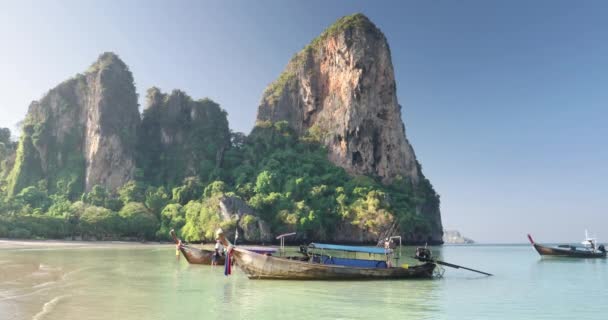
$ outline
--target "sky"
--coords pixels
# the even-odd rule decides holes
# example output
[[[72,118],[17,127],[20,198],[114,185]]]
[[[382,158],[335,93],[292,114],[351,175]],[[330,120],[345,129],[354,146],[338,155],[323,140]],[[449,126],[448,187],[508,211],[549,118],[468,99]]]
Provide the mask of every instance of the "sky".
[[[608,18],[608,2],[604,1],[353,1],[89,1],[0,1],[0,127],[14,128],[25,116],[28,105],[57,84],[86,69],[104,51],[116,52],[133,72],[141,105],[147,89],[155,85],[165,92],[180,88],[196,99],[208,97],[218,102],[227,112],[232,130],[248,133],[253,125],[263,89],[280,74],[290,58],[338,18],[357,12],[367,15],[384,33],[389,41],[406,132],[426,175],[440,195],[444,228],[457,230],[480,243],[517,243],[526,241],[526,233],[532,233],[538,242],[581,241],[587,228],[602,241],[608,241]]]

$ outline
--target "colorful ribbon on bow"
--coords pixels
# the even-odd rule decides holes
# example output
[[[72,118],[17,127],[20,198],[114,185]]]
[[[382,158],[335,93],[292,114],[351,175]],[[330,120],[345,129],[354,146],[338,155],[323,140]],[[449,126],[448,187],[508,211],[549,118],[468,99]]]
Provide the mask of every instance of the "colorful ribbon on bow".
[[[225,260],[225,265],[224,263],[225,268],[224,272],[225,276],[229,276],[231,274],[232,256],[232,247],[231,247],[227,250]]]

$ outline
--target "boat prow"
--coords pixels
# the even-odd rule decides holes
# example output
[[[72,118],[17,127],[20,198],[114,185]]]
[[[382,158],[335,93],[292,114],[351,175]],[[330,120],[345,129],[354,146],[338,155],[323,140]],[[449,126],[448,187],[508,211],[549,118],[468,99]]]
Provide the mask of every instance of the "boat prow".
[[[174,230],[171,230],[170,233],[173,239],[176,244],[177,248],[188,262],[188,263],[193,264],[211,265],[214,251],[210,250],[200,249],[189,246],[183,243],[177,236]],[[220,256],[217,261],[217,265],[223,265],[225,260],[225,256]]]

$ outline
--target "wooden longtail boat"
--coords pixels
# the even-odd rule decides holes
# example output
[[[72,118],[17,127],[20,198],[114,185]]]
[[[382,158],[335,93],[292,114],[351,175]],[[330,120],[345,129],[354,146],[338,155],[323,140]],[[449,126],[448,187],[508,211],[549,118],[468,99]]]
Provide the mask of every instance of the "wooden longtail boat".
[[[591,247],[577,247],[569,245],[562,245],[555,247],[551,247],[545,246],[535,243],[531,236],[528,233],[528,238],[530,242],[538,253],[542,256],[568,257],[573,258],[606,258],[607,254],[604,245],[600,245],[596,250],[594,239],[587,238],[583,243],[587,244]]]
[[[236,247],[233,247],[231,253],[236,261],[239,268],[245,272],[250,279],[273,279],[296,280],[366,280],[401,279],[432,278],[435,264],[431,263],[427,263],[416,266],[408,267],[374,268],[364,268],[330,264],[323,264],[307,261],[300,261],[292,259],[263,255]]]
[[[181,240],[177,238],[175,231],[171,229],[170,233],[177,246],[177,248],[182,254],[190,264],[198,264],[211,265],[212,259],[214,252],[213,250],[208,250],[195,248],[187,245],[183,244]],[[220,256],[217,262],[218,265],[223,265],[225,261],[225,256]]]
[[[312,256],[294,257],[276,257],[251,251],[231,245],[222,234],[218,234],[219,239],[228,248],[230,256],[235,259],[237,266],[251,279],[311,280],[375,280],[398,279],[429,279],[433,277],[433,271],[437,265],[431,262],[415,266],[391,267],[368,267],[360,267],[338,264],[324,263]],[[372,249],[367,248],[359,252],[368,252]],[[385,249],[375,248],[379,250]],[[315,256],[318,258],[323,256]]]

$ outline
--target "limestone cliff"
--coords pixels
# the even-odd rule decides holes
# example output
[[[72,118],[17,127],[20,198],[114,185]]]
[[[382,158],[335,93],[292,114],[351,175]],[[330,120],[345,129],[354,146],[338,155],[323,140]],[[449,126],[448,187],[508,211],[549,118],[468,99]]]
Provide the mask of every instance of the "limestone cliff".
[[[329,150],[329,156],[332,161],[354,174],[374,174],[388,182],[398,175],[418,181],[420,175],[413,150],[406,138],[399,105],[397,100],[394,75],[388,43],[380,30],[362,14],[342,18],[293,58],[282,75],[265,91],[256,119],[274,121],[287,120],[298,132],[303,133],[312,128],[321,132],[323,141]]]
[[[132,178],[135,166],[134,157],[136,133],[140,120],[137,99],[132,75],[127,66],[114,53],[105,53],[83,74],[79,74],[50,90],[41,100],[32,102],[23,125],[23,133],[20,139],[14,166],[9,178],[9,194],[16,194],[23,188],[44,179],[49,189],[67,188],[71,194],[77,195],[84,190],[89,191],[94,185],[102,185],[111,191],[116,189]]]
[[[368,18],[360,13],[340,19],[293,57],[280,77],[266,89],[263,95],[257,116],[258,121],[286,121],[301,135],[307,134],[315,136],[327,147],[330,160],[350,173],[376,176],[388,185],[398,177],[406,179],[414,186],[421,182],[428,183],[422,174],[413,149],[406,137],[404,124],[401,117],[401,108],[396,97],[396,86],[390,50],[385,36]],[[438,202],[419,204],[416,209],[417,214],[429,216],[433,221],[431,233],[412,237],[422,241],[441,242],[442,229]]]
[[[175,90],[170,94],[164,94],[157,88],[148,89],[146,108],[144,111],[141,129],[139,134],[138,157],[138,167],[142,168],[146,180],[161,184],[176,185],[181,184],[183,179],[190,176],[200,176],[205,182],[209,181],[221,166],[224,152],[230,146],[230,130],[228,125],[227,114],[218,104],[209,99],[194,100],[182,91]]]

